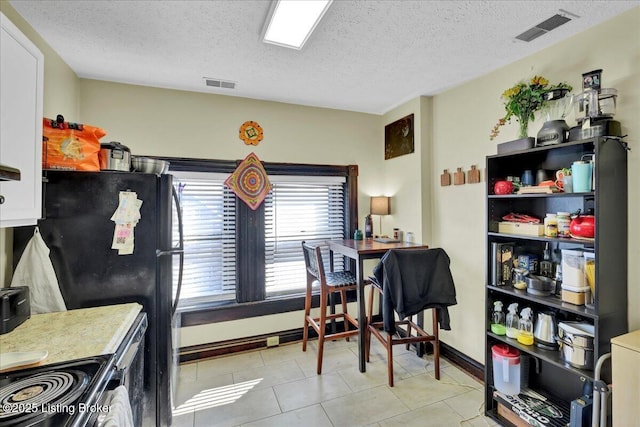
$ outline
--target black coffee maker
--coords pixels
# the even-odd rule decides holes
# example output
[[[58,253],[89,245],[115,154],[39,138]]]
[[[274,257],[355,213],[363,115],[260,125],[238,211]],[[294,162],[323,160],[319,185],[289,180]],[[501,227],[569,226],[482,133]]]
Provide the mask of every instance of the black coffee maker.
[[[569,131],[569,141],[580,140],[598,136],[622,136],[620,121],[613,120],[616,110],[617,90],[613,88],[601,88],[601,76],[602,70],[596,70],[583,74],[583,92],[574,96],[572,102],[575,115],[578,125],[573,127]]]

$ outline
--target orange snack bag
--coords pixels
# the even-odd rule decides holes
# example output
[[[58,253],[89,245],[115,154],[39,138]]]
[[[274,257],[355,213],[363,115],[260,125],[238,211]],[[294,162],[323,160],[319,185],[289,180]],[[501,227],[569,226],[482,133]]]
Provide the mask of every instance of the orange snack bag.
[[[107,134],[103,129],[83,124],[65,122],[63,117],[59,115],[56,120],[43,118],[43,169],[55,169],[89,171],[100,171],[98,155],[100,148],[99,139]]]

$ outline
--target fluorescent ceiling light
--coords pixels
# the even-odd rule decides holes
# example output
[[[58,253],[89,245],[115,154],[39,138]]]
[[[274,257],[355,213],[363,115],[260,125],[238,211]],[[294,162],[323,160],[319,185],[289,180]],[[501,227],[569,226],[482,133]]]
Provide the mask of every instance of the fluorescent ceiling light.
[[[331,4],[333,0],[278,0],[274,2],[267,18],[263,41],[269,43],[300,50],[306,42],[317,25]]]

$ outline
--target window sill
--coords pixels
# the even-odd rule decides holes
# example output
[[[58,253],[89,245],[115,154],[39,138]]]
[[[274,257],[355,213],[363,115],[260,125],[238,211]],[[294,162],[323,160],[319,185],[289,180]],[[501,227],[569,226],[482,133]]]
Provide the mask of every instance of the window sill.
[[[288,297],[275,297],[267,299],[263,301],[246,303],[237,303],[233,301],[227,301],[213,302],[205,305],[203,303],[196,308],[181,310],[177,311],[181,318],[181,326],[183,327],[237,320],[267,315],[279,314],[294,311],[300,311],[304,310],[304,296],[297,295]],[[312,307],[317,307],[319,304],[319,295],[313,295]],[[353,295],[349,294],[348,299],[349,302],[356,301],[356,296],[354,291]]]

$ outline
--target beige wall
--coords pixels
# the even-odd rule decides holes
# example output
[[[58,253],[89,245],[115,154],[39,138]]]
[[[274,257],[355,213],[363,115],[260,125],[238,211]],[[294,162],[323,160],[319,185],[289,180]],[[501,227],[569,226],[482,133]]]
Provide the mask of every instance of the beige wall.
[[[241,159],[254,151],[262,161],[331,164],[380,164],[376,150],[380,138],[377,126],[379,118],[374,115],[225,96],[129,85],[82,79],[80,102],[82,107],[81,121],[105,128],[107,135],[101,141],[117,140],[128,146],[134,155],[139,154],[220,159]],[[247,120],[257,121],[264,130],[264,139],[258,146],[246,145],[238,138],[238,128]],[[365,173],[364,180],[373,175]]]
[[[0,5],[0,11],[11,21],[40,49],[44,56],[44,89],[43,112],[45,117],[54,117],[58,114],[62,114],[70,120],[78,120],[79,113],[78,94],[79,88],[77,76],[60,57],[32,28],[15,10],[7,1],[1,0]],[[11,278],[11,266],[12,229],[0,229],[0,285],[9,285]]]
[[[423,141],[424,123],[427,119],[422,109],[422,98],[417,98],[394,109],[381,117],[380,132],[384,133],[384,126],[410,114],[414,114],[414,153],[385,160],[381,172],[385,177],[384,195],[391,197],[391,214],[382,218],[383,232],[390,235],[394,226],[406,232],[409,231],[414,233],[415,241],[428,243],[422,231],[422,197],[428,197],[428,189],[423,185],[422,176],[423,165],[422,160],[422,152],[428,148],[427,142]]]
[[[485,206],[486,184],[440,187],[437,178],[444,168],[451,170],[461,166],[466,170],[475,163],[484,169],[486,155],[496,154],[496,144],[517,138],[517,124],[504,126],[497,140],[491,142],[488,137],[490,130],[500,116],[505,115],[499,94],[518,81],[540,73],[553,83],[567,80],[578,92],[581,87],[581,74],[590,70],[603,68],[603,86],[617,88],[619,92],[617,115],[633,151],[629,153],[629,258],[628,276],[629,326],[631,330],[640,328],[640,227],[637,220],[640,216],[640,46],[640,7],[625,14],[529,57],[434,97],[434,139],[431,169],[433,184],[433,244],[443,246],[451,256],[458,296],[459,304],[450,311],[452,331],[441,334],[443,341],[479,361],[484,363],[484,308],[485,260]],[[539,120],[529,126],[530,135],[535,136],[543,122]],[[571,115],[567,122],[572,125],[576,122]]]
[[[241,159],[253,151],[264,161],[321,164],[359,164],[359,222],[362,227],[369,208],[369,195],[384,193],[384,180],[380,173],[383,160],[381,145],[380,116],[224,96],[119,84],[90,80],[81,80],[81,121],[105,128],[107,135],[102,141],[116,140],[128,146],[134,155],[139,154],[218,159]],[[301,312],[275,315],[235,322],[226,322],[182,328],[181,345],[186,346],[276,332],[301,326],[303,316]],[[257,146],[247,146],[238,137],[238,128],[247,120],[257,121],[264,129],[264,140]],[[415,169],[418,174],[420,164],[416,162]]]
[[[602,67],[605,86],[620,90],[618,117],[633,149],[629,156],[629,218],[637,218],[640,210],[639,126],[640,108],[640,8],[518,62],[431,98],[423,97],[413,100],[379,116],[261,101],[78,79],[60,58],[34,33],[5,1],[0,1],[0,9],[45,52],[45,115],[64,114],[67,118],[103,127],[108,133],[104,140],[117,140],[129,146],[133,153],[225,159],[241,159],[253,150],[264,161],[360,165],[359,220],[368,212],[369,195],[392,195],[392,214],[383,219],[383,231],[389,234],[394,226],[416,233],[416,240],[445,248],[450,256],[460,304],[451,309],[452,330],[441,335],[445,342],[480,362],[484,362],[485,218],[485,184],[439,187],[439,176],[443,169],[468,168],[475,163],[483,172],[486,155],[495,154],[497,143],[515,139],[517,132],[515,125],[504,127],[497,141],[488,141],[490,128],[504,113],[499,97],[503,90],[521,79],[540,73],[554,82],[566,80],[577,88],[583,72]],[[233,328],[226,323],[184,328],[182,346],[292,329],[301,321],[301,313],[287,313],[234,323]],[[409,113],[415,113],[416,153],[385,161],[383,152],[384,126]],[[640,329],[640,264],[629,261],[629,329]],[[246,147],[237,137],[238,126],[246,120],[257,120],[265,130],[265,140],[258,147]],[[8,275],[10,233],[0,230],[0,280]],[[640,225],[630,221],[629,236],[629,260],[640,259]],[[533,136],[542,124],[538,121],[529,127]]]

